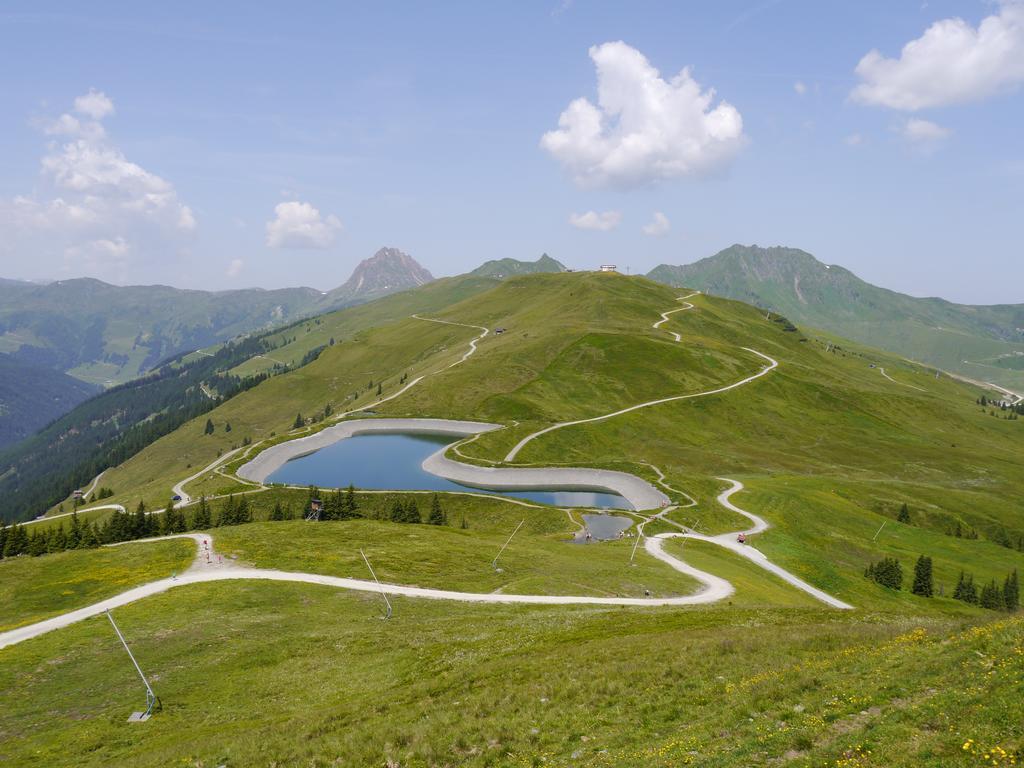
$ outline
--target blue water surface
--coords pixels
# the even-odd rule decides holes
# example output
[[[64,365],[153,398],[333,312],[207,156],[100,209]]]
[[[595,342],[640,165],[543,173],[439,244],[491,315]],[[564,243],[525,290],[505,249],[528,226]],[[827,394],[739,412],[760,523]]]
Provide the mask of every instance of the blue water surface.
[[[519,498],[562,507],[586,507],[632,509],[626,499],[616,494],[590,491],[555,491],[533,490],[498,491],[468,487],[431,474],[422,469],[421,464],[430,454],[458,439],[448,436],[397,434],[365,434],[345,439],[307,455],[293,459],[270,475],[267,481],[295,485],[314,485],[324,488],[342,488],[351,484],[358,488],[378,490],[413,490],[468,491]]]

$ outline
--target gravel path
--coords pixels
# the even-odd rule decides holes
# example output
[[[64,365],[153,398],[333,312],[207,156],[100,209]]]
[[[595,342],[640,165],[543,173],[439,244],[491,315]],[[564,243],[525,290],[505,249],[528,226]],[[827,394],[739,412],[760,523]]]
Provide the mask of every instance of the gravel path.
[[[887,373],[883,367],[879,367],[879,370],[882,376],[888,380],[894,383],[914,389],[922,392],[926,392],[929,390],[907,383],[898,381],[894,379]]]
[[[689,310],[695,308],[692,303],[686,302],[685,306],[661,313],[661,319],[652,325],[652,329],[657,329],[670,318],[668,316],[678,312]],[[683,301],[699,294],[699,290],[687,295],[688,296],[677,297],[677,301]],[[668,331],[674,338],[675,342],[681,342],[681,334],[672,331]]]
[[[694,533],[664,533],[645,539],[644,548],[647,553],[677,571],[696,579],[702,586],[694,594],[671,598],[600,597],[565,595],[530,595],[495,593],[477,593],[416,587],[307,573],[245,567],[223,560],[213,552],[213,538],[207,533],[180,534],[163,538],[190,538],[197,542],[198,553],[190,568],[177,577],[164,579],[139,586],[95,604],[49,619],[0,634],[0,649],[101,614],[104,612],[183,585],[224,580],[247,579],[307,583],[365,592],[384,592],[390,595],[474,603],[552,605],[596,605],[658,607],[710,604],[729,597],[736,590],[727,580],[693,567],[663,550],[664,541],[673,538],[686,538],[709,542],[733,551],[826,604],[836,608],[848,609],[852,606],[816,588],[768,560],[765,555],[751,546],[736,542],[738,531],[716,536],[706,536]],[[718,502],[750,520],[753,526],[742,532],[748,535],[760,533],[769,527],[765,520],[734,505],[729,498],[745,487],[738,481],[719,478],[733,484],[718,496]],[[136,542],[122,542],[115,546],[162,539],[147,539]]]
[[[598,422],[641,409],[665,403],[708,396],[725,392],[735,389],[751,382],[767,374],[778,366],[778,361],[756,350],[744,346],[743,349],[765,359],[769,364],[753,375],[723,387],[701,392],[667,397],[638,404],[610,413],[590,418],[559,423],[543,429],[529,435],[522,439],[505,457],[505,461],[512,461],[525,445],[538,437],[556,430],[581,424]]]

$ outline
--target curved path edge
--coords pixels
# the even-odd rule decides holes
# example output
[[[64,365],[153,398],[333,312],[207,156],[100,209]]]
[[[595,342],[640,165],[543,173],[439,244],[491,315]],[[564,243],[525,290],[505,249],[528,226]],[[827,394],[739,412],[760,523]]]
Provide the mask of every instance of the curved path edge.
[[[318,574],[246,567],[224,562],[213,558],[212,537],[205,533],[191,533],[119,543],[113,546],[172,538],[190,538],[197,542],[197,557],[189,569],[178,576],[144,584],[94,604],[45,620],[0,634],[0,649],[21,642],[179,586],[217,581],[245,579],[314,584],[363,592],[383,592],[389,595],[485,604],[594,605],[642,607],[684,606],[711,604],[731,596],[736,591],[729,581],[696,568],[663,550],[664,541],[673,538],[686,538],[708,542],[733,551],[829,606],[842,609],[853,609],[850,605],[809,584],[771,561],[756,548],[736,542],[738,531],[712,536],[688,533],[664,533],[645,539],[644,550],[676,571],[695,578],[702,585],[698,591],[689,595],[667,598],[647,598],[477,593],[399,585]],[[741,482],[719,477],[732,485],[717,496],[718,503],[750,520],[753,526],[741,532],[751,536],[770,527],[765,520],[733,504],[729,497],[745,488]]]

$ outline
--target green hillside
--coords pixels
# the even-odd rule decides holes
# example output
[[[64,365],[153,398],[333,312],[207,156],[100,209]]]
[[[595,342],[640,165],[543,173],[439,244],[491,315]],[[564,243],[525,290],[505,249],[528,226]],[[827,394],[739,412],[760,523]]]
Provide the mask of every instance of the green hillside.
[[[215,292],[179,289],[166,286],[115,286],[92,279],[76,279],[40,284],[0,279],[0,449],[28,437],[95,392],[137,379],[187,351],[204,350],[197,355],[212,354],[224,341],[293,324],[296,319],[369,301],[429,282],[433,276],[408,255],[394,248],[384,248],[359,264],[348,281],[328,293],[306,287],[275,290],[249,289]],[[0,459],[0,478],[8,470]]]
[[[183,350],[195,349],[259,328],[274,325],[308,311],[321,294],[308,288],[214,292],[178,289],[165,286],[113,286],[94,279],[82,278],[41,285],[8,282],[0,285],[0,351],[24,360],[62,370],[77,378],[98,385],[109,386],[135,378],[159,362]]]
[[[991,381],[1007,387],[1024,388],[1024,305],[973,306],[957,304],[937,298],[916,298],[871,285],[838,265],[825,265],[806,252],[790,248],[735,245],[713,256],[684,266],[661,265],[650,272],[649,278],[668,285],[693,287],[776,311],[801,324],[826,329],[857,341],[975,379]]]
[[[508,258],[488,261],[475,269],[470,274],[478,276],[502,279],[527,274],[566,272],[566,267],[558,261],[552,258],[545,253],[535,261],[531,262]]]
[[[667,519],[712,535],[747,524],[715,500],[731,477],[747,485],[733,500],[772,525],[751,542],[773,563],[854,606],[849,612],[827,607],[748,560],[706,541],[666,539],[664,551],[732,583],[736,592],[714,605],[664,608],[597,605],[505,605],[395,597],[388,622],[381,595],[316,584],[239,580],[183,585],[114,610],[165,706],[147,725],[123,722],[142,702],[141,688],[102,615],[0,650],[0,760],[21,765],[304,765],[913,766],[1014,764],[1024,747],[1018,700],[1024,663],[1021,617],[953,597],[962,572],[984,587],[1024,569],[1024,421],[978,402],[991,392],[833,335],[811,332],[755,307],[714,295],[690,296],[644,278],[594,273],[556,273],[504,278],[455,277],[283,330],[274,358],[324,346],[313,362],[266,379],[156,441],[102,477],[117,504],[163,507],[175,483],[199,473],[185,488],[193,496],[247,492],[247,522],[225,519],[228,499],[212,501],[216,549],[235,564],[341,578],[368,578],[364,553],[383,582],[488,595],[672,596],[692,594],[694,583],[627,539],[580,547],[566,543],[580,522],[576,512],[471,495],[439,494],[445,525],[395,522],[394,505],[417,499],[425,523],[429,495],[357,492],[345,518],[316,523],[295,519],[309,505],[307,489],[255,488],[232,473],[263,447],[334,424],[339,414],[471,418],[505,426],[458,447],[467,462],[604,467],[659,481],[675,505]],[[887,557],[903,565],[902,589],[889,589],[864,574]],[[915,561],[932,558],[934,594],[912,594]],[[26,576],[37,589],[63,590],[57,568],[35,568]],[[600,419],[539,434],[507,461],[511,448],[540,430],[580,419]],[[13,625],[35,615],[27,601],[4,616]],[[243,450],[216,471],[199,471],[234,448]],[[521,521],[497,571],[491,559]],[[677,529],[657,518],[647,523],[646,535]],[[24,527],[55,532],[66,517]],[[75,608],[91,598],[67,595],[61,606]],[[86,563],[105,549],[72,553]],[[679,397],[605,418],[624,408]],[[33,564],[20,556],[0,567]]]

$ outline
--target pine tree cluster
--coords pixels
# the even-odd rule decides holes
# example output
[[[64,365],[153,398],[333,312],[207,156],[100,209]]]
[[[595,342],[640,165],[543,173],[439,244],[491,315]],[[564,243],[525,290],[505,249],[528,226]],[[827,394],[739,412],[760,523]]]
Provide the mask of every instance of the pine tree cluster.
[[[403,523],[413,523],[418,524],[422,522],[420,511],[414,499],[405,500],[397,499],[392,504],[389,513],[389,518],[392,522]]]
[[[1020,606],[1019,581],[1017,569],[1007,576],[1001,586],[993,579],[979,590],[971,574],[966,575],[961,571],[958,583],[953,593],[954,598],[970,604],[993,610],[1003,610],[1016,613]]]
[[[340,489],[326,495],[323,500],[323,505],[319,517],[320,521],[343,520],[359,517],[359,508],[356,500],[354,486],[350,485],[343,493]],[[319,493],[314,487],[311,491],[310,504],[313,497],[312,493]]]
[[[865,570],[864,575],[882,586],[898,591],[902,588],[903,576],[902,568],[897,560],[893,558],[886,558],[876,563],[871,563]]]

